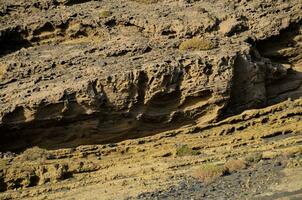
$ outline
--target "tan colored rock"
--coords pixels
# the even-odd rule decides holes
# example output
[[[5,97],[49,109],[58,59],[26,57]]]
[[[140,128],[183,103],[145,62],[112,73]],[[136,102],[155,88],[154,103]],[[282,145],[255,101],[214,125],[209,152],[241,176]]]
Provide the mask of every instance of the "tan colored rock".
[[[299,98],[301,94],[301,73],[283,66],[287,58],[290,65],[296,66],[301,61],[299,40],[301,23],[300,3],[296,0],[286,4],[281,2],[270,1],[261,3],[265,10],[258,3],[246,4],[242,1],[231,6],[229,1],[216,2],[202,1],[195,2],[187,1],[180,2],[160,1],[150,4],[142,4],[138,2],[87,1],[83,2],[45,0],[35,4],[29,1],[19,0],[12,2],[3,0],[0,36],[1,53],[0,66],[6,66],[0,82],[0,125],[1,149],[21,149],[27,145],[41,145],[48,148],[65,147],[76,146],[81,144],[102,143],[118,141],[128,138],[139,137],[188,124],[197,123],[207,124],[230,114],[234,114],[250,108],[256,108],[279,102],[288,98]],[[194,36],[199,36],[216,44],[215,48],[182,52],[178,50],[180,43]],[[113,12],[107,17],[100,17],[99,12],[105,8]],[[245,42],[251,40],[258,41],[256,48]],[[278,45],[273,41],[277,38],[284,41]],[[220,32],[224,34],[235,38],[222,38]],[[16,7],[16,10],[8,10],[10,6]],[[13,137],[23,138],[16,142]],[[291,47],[283,45],[289,42]]]
[[[231,36],[235,34],[237,31],[237,33],[242,31],[246,28],[243,21],[239,20],[235,18],[228,18],[228,19],[222,22],[221,23],[219,27],[220,28],[220,32],[227,36]]]

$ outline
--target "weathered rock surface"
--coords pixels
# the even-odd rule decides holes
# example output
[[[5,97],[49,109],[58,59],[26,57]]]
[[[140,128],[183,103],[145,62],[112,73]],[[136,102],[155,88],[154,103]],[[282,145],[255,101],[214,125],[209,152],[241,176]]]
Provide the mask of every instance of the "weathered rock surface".
[[[0,199],[145,199],[164,198],[164,194],[169,199],[186,199],[191,198],[217,199],[217,197],[229,198],[234,197],[251,199],[256,195],[261,199],[274,199],[284,197],[300,199],[302,191],[302,123],[302,99],[287,101],[262,109],[250,110],[216,123],[204,126],[190,126],[175,130],[163,132],[152,136],[115,143],[100,145],[85,145],[74,148],[70,148],[47,151],[36,147],[28,149],[20,154],[8,153],[0,154],[0,190],[5,192],[0,193]],[[192,173],[201,166],[208,163],[222,164],[231,159],[253,160],[246,169],[219,178],[212,184],[206,185],[199,180],[187,181],[192,179]],[[187,146],[189,150],[183,155],[176,155],[181,146]],[[183,182],[187,183],[183,188]]]
[[[220,192],[225,191],[225,198],[231,198],[240,189],[240,198],[250,198],[255,195],[263,198],[300,197],[302,192],[301,174],[302,136],[302,4],[300,0],[225,0],[221,1],[175,0],[39,0],[35,1],[19,0],[0,0],[0,199],[125,199],[173,197],[177,198],[202,197],[209,199],[221,196]],[[223,177],[207,187],[191,177],[192,172],[205,163],[222,165],[231,159],[245,159],[250,156],[258,162],[247,164],[247,169]],[[186,147],[181,157],[178,153],[182,147]],[[224,189],[229,180],[231,188]],[[181,184],[188,179],[187,185]],[[211,188],[219,188],[216,192]]]
[[[284,1],[183,1],[154,1],[155,3],[135,1],[101,1],[41,0],[35,2],[22,0],[13,1],[5,0],[0,3],[0,130],[0,150],[16,150],[35,145],[47,148],[71,147],[84,144],[113,142],[148,135],[189,124],[207,124],[250,108],[258,108],[284,101],[289,98],[296,99],[302,96],[301,39],[302,35],[301,24],[301,4],[300,0]],[[193,37],[198,37],[211,42],[215,47],[210,49],[179,51],[179,44]]]

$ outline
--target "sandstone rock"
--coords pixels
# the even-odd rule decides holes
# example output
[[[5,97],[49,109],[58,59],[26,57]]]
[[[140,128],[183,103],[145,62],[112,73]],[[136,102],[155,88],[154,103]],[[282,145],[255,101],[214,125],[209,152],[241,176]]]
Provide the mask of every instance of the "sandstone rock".
[[[296,157],[301,156],[302,104],[302,26],[301,0],[282,1],[268,0],[202,0],[128,0],[120,1],[104,0],[100,1],[90,0],[0,0],[0,199],[100,199],[135,199],[141,192],[164,191],[167,186],[173,188],[195,169],[205,162],[223,162],[252,155],[252,160],[275,159],[281,156]],[[258,182],[258,175],[250,180],[254,180],[253,187],[240,187],[248,181],[237,172],[234,181],[225,176],[238,194],[238,187],[251,195],[265,192]],[[219,198],[227,189],[223,187],[202,187],[205,192],[213,192]],[[300,167],[295,157],[290,167]],[[266,174],[261,179],[263,186],[268,184]],[[264,165],[265,173],[271,169]],[[246,174],[255,169],[256,164]]]
[[[246,109],[264,107],[291,98],[295,99],[301,97],[301,70],[298,66],[301,61],[301,21],[300,2],[296,0],[286,3],[275,1],[260,1],[249,3],[242,1],[236,3],[228,1],[186,1],[180,2],[164,1],[148,4],[132,1],[56,1],[48,0],[35,2],[20,0],[14,2],[6,0],[1,2],[2,10],[0,37],[1,52],[0,63],[0,150],[22,149],[27,146],[38,145],[49,148],[73,147],[84,144],[115,142],[130,138],[140,137],[189,124],[207,124]],[[215,42],[217,47],[200,51],[178,51],[181,42],[196,36]],[[111,10],[111,15],[106,17],[100,16],[100,10]],[[222,37],[221,32],[226,35],[234,37]],[[291,71],[284,64],[290,64]],[[276,45],[275,40],[283,41]]]
[[[244,24],[244,22],[235,18],[230,18],[226,20],[222,22],[221,21],[220,28],[220,32],[227,36],[231,36],[235,34],[236,33],[243,31],[247,27]]]

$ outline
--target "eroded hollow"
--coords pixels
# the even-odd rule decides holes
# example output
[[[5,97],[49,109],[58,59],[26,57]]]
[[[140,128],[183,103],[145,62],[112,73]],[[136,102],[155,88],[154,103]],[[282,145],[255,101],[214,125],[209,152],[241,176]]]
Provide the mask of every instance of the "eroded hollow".
[[[1,56],[17,51],[22,48],[31,46],[31,44],[26,38],[27,32],[21,29],[19,28],[21,27],[14,27],[16,28],[2,30],[0,33],[0,56]]]
[[[98,144],[102,144],[119,142],[124,140],[138,138],[156,134],[163,131],[176,129],[187,124],[192,123],[191,119],[185,117],[183,112],[178,115],[173,115],[179,104],[180,95],[177,92],[165,95],[160,95],[155,98],[147,105],[142,105],[138,110],[134,110],[129,112],[115,111],[106,104],[101,108],[99,112],[91,115],[80,115],[58,120],[54,119],[48,120],[38,120],[44,117],[47,118],[47,112],[50,116],[52,110],[62,108],[58,105],[53,105],[49,107],[45,107],[36,115],[40,118],[31,122],[26,122],[24,109],[20,108],[16,109],[14,113],[8,115],[3,119],[7,123],[0,128],[1,137],[0,144],[0,151],[12,151],[19,152],[29,147],[36,146],[47,149],[73,148],[81,145]],[[79,106],[74,104],[68,108],[73,109],[73,113]],[[14,121],[16,124],[9,123]],[[67,115],[69,112],[65,112]]]
[[[262,56],[269,59],[272,63],[273,67],[269,72],[273,75],[279,71],[275,70],[279,67],[284,69],[284,75],[279,76],[279,78],[275,78],[267,77],[266,82],[267,104],[269,105],[281,102],[289,98],[294,99],[300,98],[302,95],[302,23],[301,21],[298,23],[293,23],[287,28],[281,31],[279,35],[258,42],[256,47],[261,55]]]
[[[257,43],[256,47],[262,56],[270,59],[274,63],[285,64],[290,65],[293,69],[298,71],[302,71],[302,22],[297,23],[293,23],[287,28],[281,31],[280,34],[258,42]]]
[[[267,38],[268,39],[252,42],[254,46],[249,56],[238,56],[235,61],[234,67],[232,84],[231,97],[228,106],[224,109],[222,118],[243,112],[244,110],[254,108],[261,108],[275,104],[289,99],[296,99],[302,97],[302,33],[301,22],[291,24],[289,27],[281,31],[278,35]]]

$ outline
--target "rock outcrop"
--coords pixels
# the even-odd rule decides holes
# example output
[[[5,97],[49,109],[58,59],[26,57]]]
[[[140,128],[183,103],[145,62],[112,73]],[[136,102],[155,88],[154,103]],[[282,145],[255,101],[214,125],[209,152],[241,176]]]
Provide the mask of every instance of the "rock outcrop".
[[[0,46],[0,141],[1,150],[19,150],[29,146],[38,145],[47,148],[70,147],[85,144],[114,142],[148,135],[190,124],[207,124],[252,108],[258,108],[277,103],[290,98],[300,98],[302,93],[301,56],[301,1],[295,0],[286,2],[280,1],[147,1],[68,1],[46,0],[34,2],[22,0],[14,1],[5,0],[0,3]],[[180,43],[195,38],[211,44],[209,48],[198,49],[190,48],[179,50]]]
[[[100,0],[0,0],[0,199],[136,199],[165,198],[169,196],[173,199],[220,199],[273,199],[284,197],[299,199],[302,195],[302,146],[302,4],[301,0]],[[194,173],[198,169],[214,169],[213,173],[203,173],[203,177],[213,174],[219,178],[213,184],[197,179]],[[227,163],[233,165],[233,170],[227,167]]]

